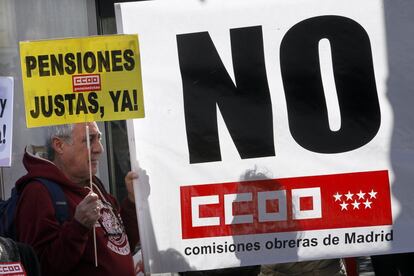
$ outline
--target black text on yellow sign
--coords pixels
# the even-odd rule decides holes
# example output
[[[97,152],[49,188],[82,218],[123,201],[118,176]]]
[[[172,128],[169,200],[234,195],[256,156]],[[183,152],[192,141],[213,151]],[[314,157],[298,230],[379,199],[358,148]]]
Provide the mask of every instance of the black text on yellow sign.
[[[112,36],[102,36],[73,39],[64,39],[48,41],[20,42],[20,50],[25,101],[27,126],[31,127],[91,121],[105,121],[144,117],[144,111],[138,40],[136,35],[116,35]]]
[[[86,96],[81,93],[60,94],[55,96],[35,96],[34,101],[35,102],[34,109],[30,110],[30,116],[35,119],[43,117],[48,118],[56,116],[72,115],[89,114],[98,114],[100,118],[104,118],[105,114],[105,106],[99,106],[98,94],[95,92],[89,92]],[[110,112],[138,112],[138,100],[137,102],[138,93],[136,89],[132,91],[125,90],[109,91],[109,93],[112,103]]]
[[[100,72],[111,72],[130,71],[135,69],[134,51],[131,49],[124,49],[126,50],[99,51],[95,52],[89,51],[84,53],[80,52],[75,53],[57,54],[49,54],[34,56],[26,56],[25,58],[26,76],[29,78],[36,74],[40,77],[45,77],[68,74],[66,75]]]

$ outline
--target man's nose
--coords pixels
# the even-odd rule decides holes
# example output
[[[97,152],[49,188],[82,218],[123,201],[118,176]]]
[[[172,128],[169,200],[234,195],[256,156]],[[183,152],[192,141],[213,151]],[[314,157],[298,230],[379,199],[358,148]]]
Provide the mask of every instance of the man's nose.
[[[91,152],[97,154],[103,153],[104,149],[102,144],[100,140],[96,140],[98,141],[94,141],[91,146]]]

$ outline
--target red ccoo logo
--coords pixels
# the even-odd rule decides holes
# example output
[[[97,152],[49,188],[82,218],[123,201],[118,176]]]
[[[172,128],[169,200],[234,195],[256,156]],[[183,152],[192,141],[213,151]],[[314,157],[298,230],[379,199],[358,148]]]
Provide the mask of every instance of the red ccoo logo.
[[[227,183],[186,186],[181,187],[181,205],[182,235],[184,239],[221,236],[255,234],[356,227],[392,224],[390,193],[388,175],[387,171],[366,172],[328,175]]]
[[[101,82],[100,75],[98,74],[86,74],[84,75],[73,75],[72,78],[73,92],[98,91],[102,90],[101,89]]]

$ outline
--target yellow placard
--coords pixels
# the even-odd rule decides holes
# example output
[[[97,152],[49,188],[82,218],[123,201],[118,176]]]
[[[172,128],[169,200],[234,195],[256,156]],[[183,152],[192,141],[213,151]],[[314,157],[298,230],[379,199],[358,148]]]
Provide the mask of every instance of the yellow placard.
[[[141,118],[145,116],[144,110],[138,36],[134,35],[110,35],[79,38],[20,42],[20,53],[27,127],[34,127],[83,122],[120,120],[132,118]]]

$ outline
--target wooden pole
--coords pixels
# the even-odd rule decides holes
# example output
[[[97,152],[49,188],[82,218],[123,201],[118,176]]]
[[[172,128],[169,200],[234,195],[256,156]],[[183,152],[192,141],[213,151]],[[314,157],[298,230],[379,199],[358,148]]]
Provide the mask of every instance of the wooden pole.
[[[93,192],[92,177],[91,157],[91,151],[89,135],[89,127],[87,123],[86,124],[86,137],[88,154],[89,172],[90,182],[90,186],[91,192]],[[98,267],[97,254],[96,235],[96,229],[94,224],[93,229],[93,233],[94,251],[95,263],[95,267]]]

